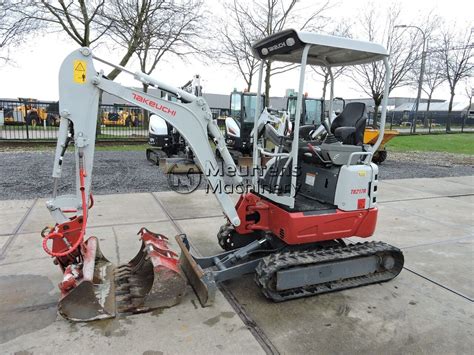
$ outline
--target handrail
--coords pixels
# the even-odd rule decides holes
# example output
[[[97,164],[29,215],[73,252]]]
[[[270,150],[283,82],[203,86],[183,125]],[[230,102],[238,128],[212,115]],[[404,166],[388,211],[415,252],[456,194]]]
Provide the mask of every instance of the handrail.
[[[363,156],[372,156],[373,154],[373,152],[352,152],[349,157],[348,162],[346,165],[349,166],[351,165],[351,162],[353,157],[358,155]],[[366,165],[371,161],[369,160],[368,162],[366,158],[364,161],[365,166]]]
[[[263,155],[274,157],[287,157],[291,154],[287,153],[275,153],[267,151],[260,147],[258,147],[259,152]]]

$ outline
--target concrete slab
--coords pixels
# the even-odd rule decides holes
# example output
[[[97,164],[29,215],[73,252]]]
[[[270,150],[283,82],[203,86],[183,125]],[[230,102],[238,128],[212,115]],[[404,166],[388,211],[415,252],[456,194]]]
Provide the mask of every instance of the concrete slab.
[[[404,249],[405,261],[405,266],[411,270],[466,296],[474,301],[474,280],[472,276],[474,273],[474,235],[470,238],[454,242],[449,242],[420,247],[415,247]]]
[[[386,203],[385,206],[405,212],[411,215],[431,221],[438,222],[447,226],[457,227],[461,227],[471,232],[474,225],[474,211],[471,205],[462,201],[451,198],[443,197],[433,199],[405,201]]]
[[[95,202],[95,206],[90,210],[89,223],[89,227],[100,226],[111,226],[119,224],[134,223],[143,223],[167,220],[167,216],[159,205],[150,193],[138,193],[136,194],[128,194],[104,195],[94,196]],[[28,218],[20,229],[19,233],[26,233],[39,232],[47,225],[54,225],[54,221],[51,217],[45,205],[47,199],[39,199],[35,205]]]
[[[272,344],[282,353],[306,353],[317,346],[319,353],[431,353],[460,353],[468,351],[474,344],[470,337],[474,317],[472,303],[404,269],[396,279],[388,283],[277,304],[270,302],[263,297],[254,282],[252,276],[226,283],[227,287],[244,308],[247,314],[267,336]],[[379,225],[375,239],[381,239],[399,246],[438,242],[455,237],[452,232],[457,231],[462,236],[467,231],[462,226],[458,229],[398,210],[390,208],[390,203],[382,204]],[[215,241],[215,234],[223,221],[220,217],[207,219],[183,220],[178,222],[202,255],[211,255],[222,251]],[[450,339],[440,345],[440,337],[446,338],[446,333]],[[472,252],[466,251],[465,257],[472,256]],[[417,256],[407,255],[409,261]],[[394,221],[388,223],[390,216]],[[462,267],[461,262],[456,268]]]
[[[57,293],[59,297],[59,290],[57,290],[57,283],[61,281],[62,274],[58,266],[53,265],[53,260],[47,257],[33,258],[26,260],[18,260],[9,255],[9,258],[1,263],[0,268],[0,276],[19,275],[38,275],[46,277],[54,284],[54,288],[48,293]],[[34,291],[32,286],[32,292]]]
[[[116,251],[118,255],[118,263],[125,263],[131,260],[138,252],[141,246],[141,242],[137,233],[142,227],[144,227],[153,232],[163,234],[169,238],[169,244],[170,248],[178,252],[180,248],[176,245],[174,237],[178,232],[172,223],[168,221],[163,222],[147,223],[146,225],[140,224],[127,225],[112,227],[113,236],[112,236],[118,246]]]
[[[4,247],[8,241],[11,237],[10,235],[1,235],[0,238],[0,251],[3,250]]]
[[[451,198],[455,201],[461,201],[469,204],[474,205],[474,195],[468,195],[464,196],[453,197]]]
[[[0,265],[7,263],[17,263],[32,260],[36,260],[46,258],[52,263],[52,259],[44,251],[42,247],[42,239],[39,233],[29,233],[25,234],[20,234],[14,237],[5,254],[5,258],[0,261]],[[118,260],[116,250],[116,241],[111,227],[97,227],[95,228],[89,228],[87,236],[96,236],[99,240],[99,245],[104,255],[112,262],[116,264]]]
[[[407,271],[403,272],[391,282],[281,303],[270,302],[263,297],[254,282],[252,277],[248,277],[228,283],[228,287],[250,316],[263,331],[281,354],[305,354],[309,353],[330,354],[398,354],[402,353],[417,354],[471,353],[474,343],[473,332],[474,326],[473,321],[474,315],[472,303],[421,278]]]
[[[398,180],[401,182],[398,184],[389,183],[386,181],[379,181],[377,200],[379,203],[392,201],[407,200],[437,197],[438,195],[431,193],[414,189],[408,187],[405,180]]]
[[[35,200],[2,200],[0,203],[0,235],[4,235],[13,234],[15,230],[19,224],[25,216],[33,204],[34,204]]]
[[[462,176],[458,177],[449,177],[445,178],[447,181],[464,184],[465,185],[474,186],[474,176]]]
[[[43,257],[21,261],[17,260],[16,250],[12,249],[5,262],[0,265],[0,318],[3,324],[0,330],[0,346],[3,353],[27,352],[32,353],[56,353],[60,349],[69,353],[144,353],[148,354],[203,353],[264,353],[256,340],[220,293],[217,294],[215,304],[205,309],[199,306],[199,302],[189,287],[181,304],[170,309],[158,310],[151,313],[91,323],[71,323],[58,316],[56,310],[59,293],[56,285],[61,279],[61,273],[48,257]],[[101,241],[101,247],[110,257],[116,239],[108,237],[105,241]],[[100,227],[91,229],[94,233],[111,234],[111,228]],[[41,251],[31,249],[31,255],[44,255]],[[34,236],[24,234],[20,242]],[[156,226],[165,230],[166,222]],[[119,233],[119,243],[124,239]],[[15,243],[17,248],[22,243]],[[23,255],[26,260],[30,255]],[[137,250],[134,244],[133,253]],[[107,244],[107,239],[113,242]]]
[[[466,237],[472,235],[472,230],[468,227],[460,225],[448,225],[436,220],[436,214],[434,218],[427,219],[413,214],[411,209],[403,209],[395,208],[399,203],[383,203],[378,205],[379,209],[377,227],[374,235],[371,239],[380,240],[401,248],[440,242],[448,240],[454,240]],[[424,200],[426,205],[436,200]],[[406,201],[407,205],[420,201]],[[356,238],[359,242],[362,239]]]
[[[150,223],[169,219],[166,214],[153,197],[151,193],[134,193],[132,194],[103,195],[95,196],[96,206],[91,209],[90,222],[90,226],[100,226],[109,225],[113,226],[118,224],[135,223]]]
[[[0,342],[3,353],[55,353],[59,351],[69,353],[135,353],[139,354],[214,353],[240,353],[263,354],[261,347],[230,306],[220,294],[216,296],[216,302],[211,308],[201,308],[198,301],[190,290],[181,304],[173,308],[155,311],[151,313],[108,320],[85,323],[71,323],[56,315],[56,304],[58,295],[52,282],[46,277],[39,274],[23,275],[13,271],[14,275],[0,276],[0,284],[1,306],[0,315],[3,325],[0,331]]]
[[[426,193],[431,193],[440,196],[448,196],[470,194],[474,194],[474,184],[464,181],[461,183],[458,182],[463,180],[457,180],[457,182],[451,182],[450,180],[443,178],[420,178],[416,179],[392,180],[385,180],[386,184],[402,186],[422,191]]]
[[[18,233],[38,233],[38,235],[45,226],[51,226],[55,224],[54,220],[51,216],[46,206],[46,201],[49,199],[37,199],[36,203],[20,228]]]
[[[114,231],[114,227],[92,227],[87,229],[87,237],[93,236],[97,237],[99,241],[99,245],[100,249],[103,254],[108,260],[116,265],[120,264],[119,254],[118,250],[117,241]]]
[[[44,251],[42,247],[42,239],[39,233],[29,233],[15,236],[3,256],[5,257],[0,260],[1,269],[3,264],[16,263],[20,263],[26,261],[44,259],[48,259],[53,267],[52,260]]]
[[[379,222],[375,238],[404,248],[407,267],[423,277],[405,270],[392,282],[278,304],[267,302],[250,276],[225,284],[241,305],[249,318],[254,321],[274,348],[281,353],[471,353],[474,346],[473,328],[474,309],[468,300],[448,290],[449,288],[472,297],[474,290],[471,276],[474,237],[461,241],[457,238],[473,235],[472,200],[470,196],[448,198],[456,185],[467,192],[472,185],[468,179],[449,178],[430,181],[403,180],[403,184],[383,181],[380,188]],[[57,286],[62,274],[42,250],[39,232],[48,222],[49,214],[40,199],[10,246],[4,260],[0,261],[0,348],[5,352],[55,353],[60,349],[73,353],[129,352],[150,354],[171,353],[262,353],[262,348],[219,292],[213,307],[202,309],[191,290],[179,306],[150,314],[131,316],[110,321],[81,324],[70,323],[55,315],[58,296]],[[88,234],[98,236],[103,253],[113,262],[124,262],[134,256],[140,244],[135,234],[142,225],[172,238],[178,232],[151,194],[98,196]],[[197,192],[187,196],[171,192],[157,194],[202,255],[208,255],[222,252],[216,241],[217,230],[225,222],[220,209],[214,197]],[[0,243],[11,234],[0,232]],[[400,201],[400,194],[417,200]],[[439,193],[435,190],[445,185],[450,188]],[[7,223],[0,220],[0,228],[8,229]],[[424,278],[440,283],[442,287]]]
[[[200,217],[217,216],[223,215],[222,208],[213,194],[207,194],[205,190],[197,190],[189,194],[180,194],[172,191],[166,192],[156,192],[154,194],[163,204],[174,220],[175,219],[196,218]]]
[[[223,251],[218,244],[217,239],[217,234],[221,225],[225,224],[225,219],[222,217],[216,217],[212,218],[208,218],[183,220],[176,222],[187,235],[192,246],[198,250],[201,255],[205,256],[212,255],[223,252]]]

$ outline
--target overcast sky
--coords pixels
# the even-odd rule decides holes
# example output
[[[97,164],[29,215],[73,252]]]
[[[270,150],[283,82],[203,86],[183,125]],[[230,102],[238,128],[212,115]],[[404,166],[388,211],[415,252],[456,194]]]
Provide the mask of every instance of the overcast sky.
[[[57,100],[58,96],[57,80],[58,72],[61,63],[68,53],[78,47],[69,40],[56,34],[47,34],[31,40],[26,45],[14,49],[11,55],[13,63],[0,65],[0,98],[9,98],[26,97],[44,100]],[[235,88],[241,90],[246,86],[234,69],[217,64],[204,64],[194,59],[184,62],[170,57],[159,64],[153,75],[160,80],[176,86],[181,86],[195,74],[201,74],[204,92],[227,94]],[[474,6],[472,0],[398,0],[404,12],[404,24],[420,24],[416,22],[425,12],[434,11],[447,23],[470,24],[474,27]],[[340,0],[331,2],[332,8],[324,14],[329,17],[346,19],[353,22],[360,11],[368,5],[366,0]],[[293,71],[273,78],[271,96],[283,96],[286,88],[297,88],[298,72]],[[336,81],[336,95],[351,98],[367,97],[350,79]],[[321,96],[320,76],[308,74],[305,90],[312,96]],[[99,48],[94,53],[111,61],[118,62],[120,54]],[[416,96],[416,90],[411,88],[400,88],[394,90],[390,96]],[[464,83],[460,83],[455,101],[466,101],[464,90]],[[446,86],[434,93],[436,98],[448,99],[449,92]],[[131,79],[122,74],[116,80],[127,85],[138,85]],[[215,0],[206,0],[207,5],[215,11],[218,7]],[[135,71],[139,67],[137,61],[133,60],[126,66]],[[376,6],[386,6],[390,2],[378,0]],[[109,70],[103,65],[97,63],[96,69]],[[310,0],[302,0],[307,5],[313,2]],[[354,38],[365,39],[355,33]]]

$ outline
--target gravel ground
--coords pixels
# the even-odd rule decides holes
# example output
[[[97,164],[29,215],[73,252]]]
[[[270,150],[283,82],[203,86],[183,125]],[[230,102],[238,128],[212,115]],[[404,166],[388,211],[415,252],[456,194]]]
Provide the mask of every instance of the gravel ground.
[[[98,194],[105,194],[158,191],[164,191],[169,190],[166,176],[158,168],[147,161],[144,152],[130,151],[98,151],[95,156],[93,184],[93,193]],[[0,152],[0,199],[26,199],[51,196],[52,188],[52,180],[51,176],[54,153],[50,151],[40,151],[36,152],[15,150]],[[394,179],[474,175],[474,157],[470,156],[440,153],[399,153],[389,152],[388,159],[380,167],[380,179]],[[72,153],[67,153],[60,188],[61,193],[72,191],[74,179],[73,174]]]

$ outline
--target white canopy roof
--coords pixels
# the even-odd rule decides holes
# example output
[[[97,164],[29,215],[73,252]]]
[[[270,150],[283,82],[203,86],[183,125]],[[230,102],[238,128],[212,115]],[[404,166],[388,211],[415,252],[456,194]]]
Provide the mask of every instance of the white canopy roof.
[[[262,59],[266,59],[271,58],[272,60],[293,63],[300,63],[303,50],[306,44],[311,44],[308,56],[307,64],[325,66],[339,66],[361,64],[377,61],[388,55],[387,51],[382,45],[370,42],[355,40],[347,38],[306,32],[301,32],[291,29],[276,33],[261,40],[253,44],[253,52],[256,57]]]

